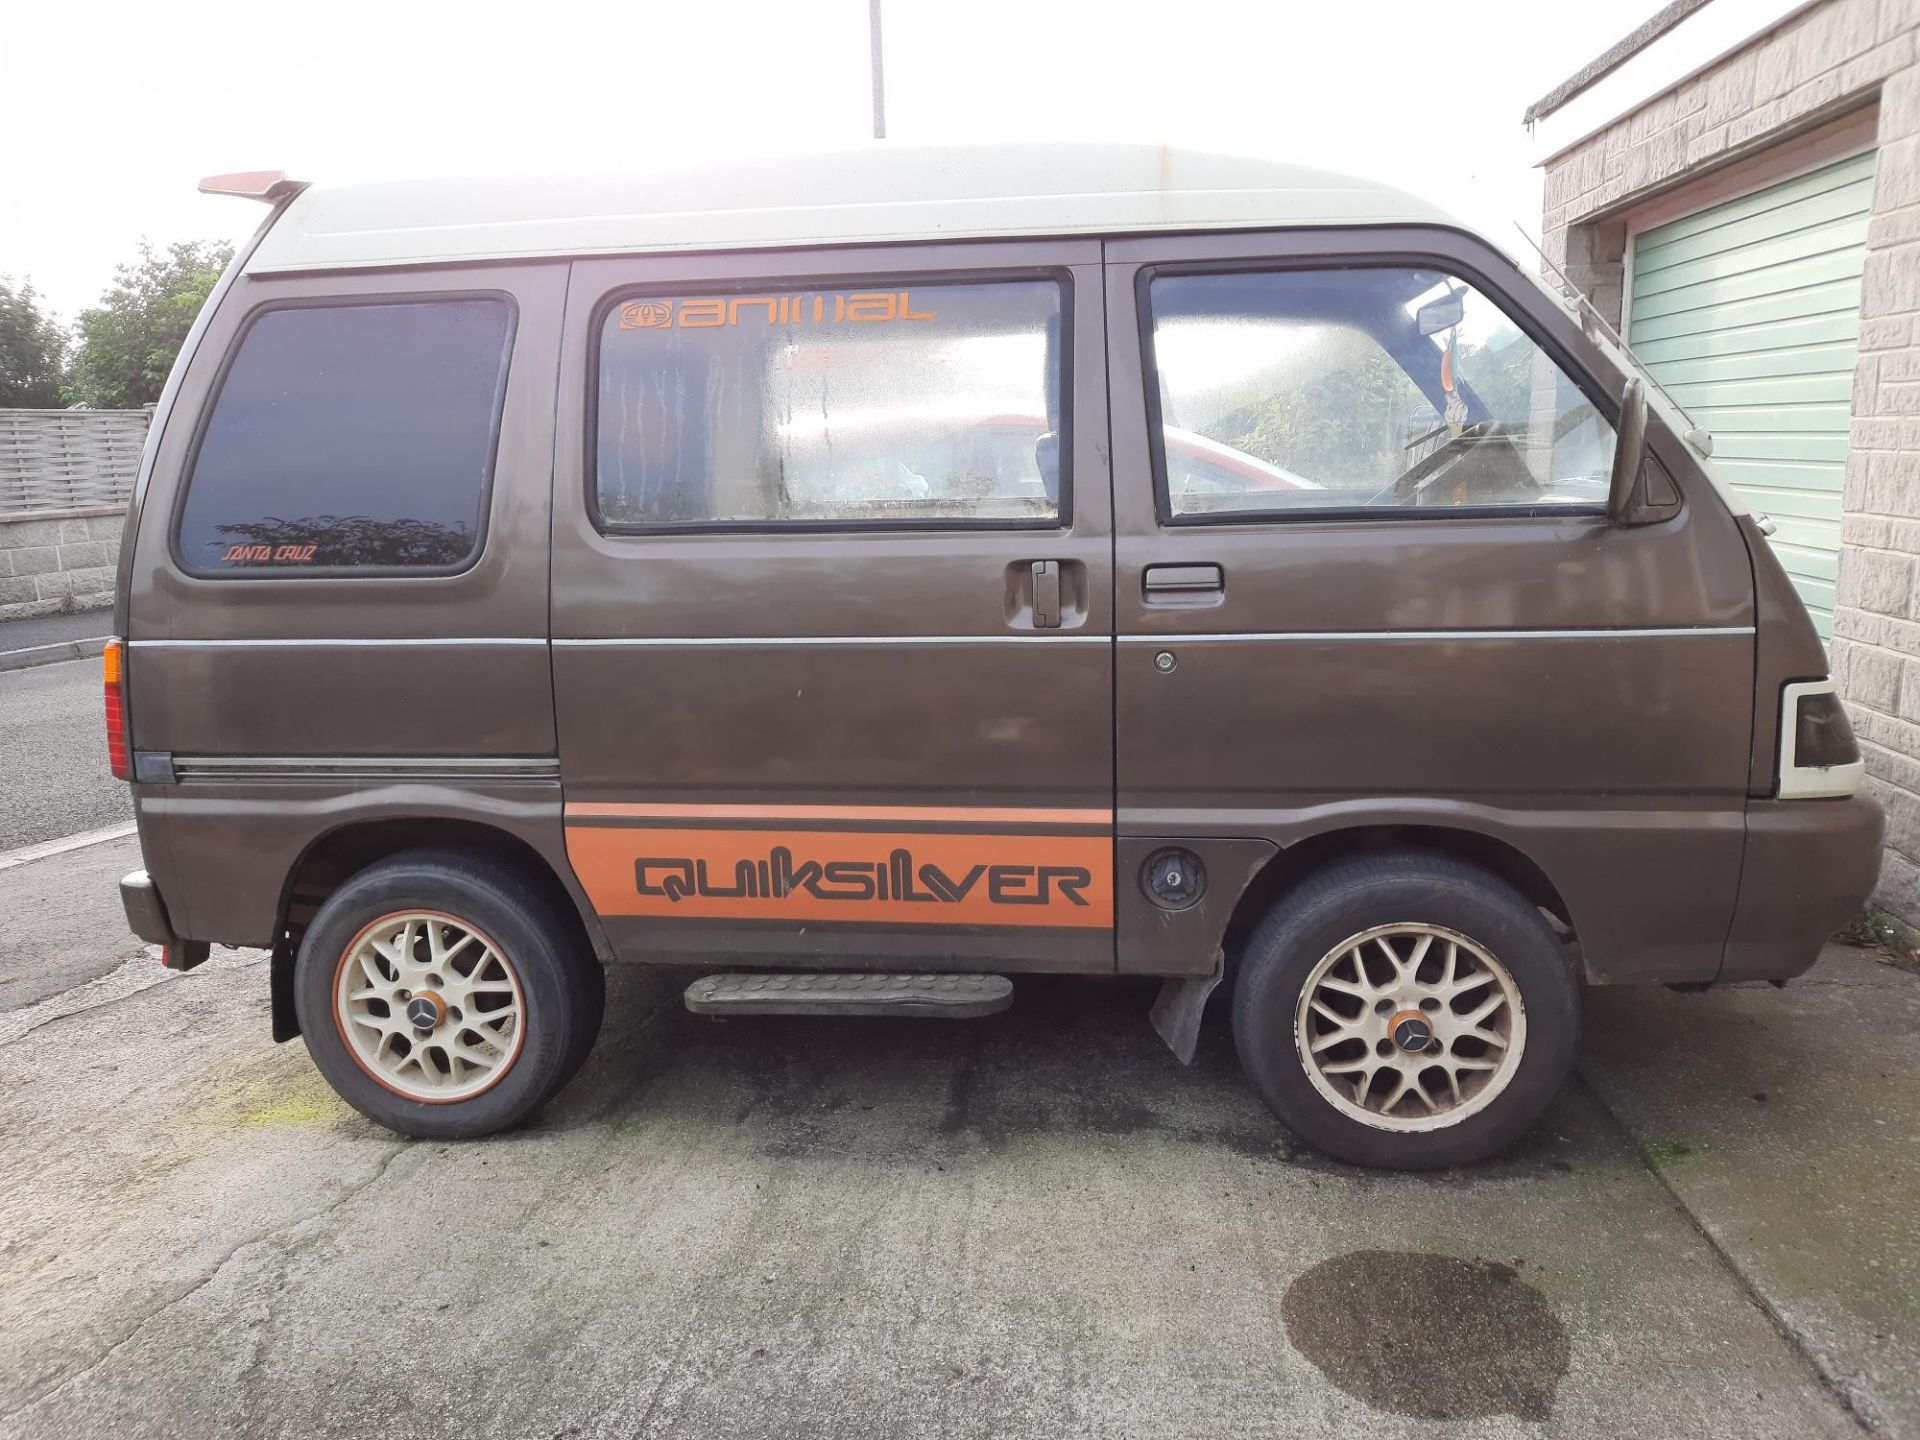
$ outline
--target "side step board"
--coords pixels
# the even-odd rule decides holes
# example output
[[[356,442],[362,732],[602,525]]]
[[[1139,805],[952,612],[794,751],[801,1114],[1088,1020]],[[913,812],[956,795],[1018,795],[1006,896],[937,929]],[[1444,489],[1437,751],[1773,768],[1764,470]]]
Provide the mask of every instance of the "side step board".
[[[692,983],[685,992],[685,1006],[694,1013],[724,1015],[894,1016],[963,1019],[989,1015],[1008,1008],[1014,995],[1011,980],[997,974],[910,974],[785,972],[781,973],[726,973],[706,976]]]

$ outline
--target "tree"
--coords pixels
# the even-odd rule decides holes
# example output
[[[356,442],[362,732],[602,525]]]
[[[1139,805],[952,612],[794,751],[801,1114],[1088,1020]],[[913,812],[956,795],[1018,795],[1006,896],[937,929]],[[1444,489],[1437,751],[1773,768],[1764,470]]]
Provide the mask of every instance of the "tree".
[[[1495,333],[1486,343],[1477,346],[1463,341],[1458,348],[1457,367],[1461,377],[1483,403],[1491,416],[1510,425],[1526,425],[1533,407],[1539,349],[1518,331],[1508,326]]]
[[[16,285],[0,276],[0,408],[54,408],[62,404],[61,391],[68,341],[62,328],[41,309],[31,283]]]
[[[1215,438],[1266,461],[1333,487],[1354,487],[1383,483],[1405,468],[1404,448],[1414,426],[1413,416],[1427,403],[1403,370],[1378,345],[1358,340],[1344,345],[1329,341],[1311,352],[1316,362],[1275,385],[1274,392],[1218,422]]]
[[[117,267],[115,281],[98,307],[83,311],[79,321],[79,347],[68,388],[68,398],[95,408],[132,409],[157,401],[174,360],[203,304],[233,252],[224,242],[176,242],[160,252],[143,241],[138,262]]]

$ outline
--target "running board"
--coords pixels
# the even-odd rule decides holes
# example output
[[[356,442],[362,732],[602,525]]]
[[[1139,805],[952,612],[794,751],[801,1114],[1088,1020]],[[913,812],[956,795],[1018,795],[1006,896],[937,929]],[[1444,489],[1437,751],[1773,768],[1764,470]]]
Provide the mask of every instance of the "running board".
[[[1001,975],[961,973],[891,974],[867,973],[785,972],[781,973],[728,973],[705,976],[689,985],[684,996],[687,1009],[698,1014],[731,1015],[893,1016],[959,1019],[981,1017],[1007,1009],[1013,1000],[1011,980]]]

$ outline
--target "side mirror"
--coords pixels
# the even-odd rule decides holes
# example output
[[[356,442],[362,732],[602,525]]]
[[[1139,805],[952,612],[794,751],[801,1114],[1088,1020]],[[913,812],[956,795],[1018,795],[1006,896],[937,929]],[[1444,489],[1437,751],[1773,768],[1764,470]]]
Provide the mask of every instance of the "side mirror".
[[[1616,446],[1611,470],[1607,514],[1616,522],[1629,522],[1636,487],[1645,457],[1646,447],[1647,406],[1643,382],[1637,377],[1629,377],[1623,392],[1619,424],[1616,431]]]

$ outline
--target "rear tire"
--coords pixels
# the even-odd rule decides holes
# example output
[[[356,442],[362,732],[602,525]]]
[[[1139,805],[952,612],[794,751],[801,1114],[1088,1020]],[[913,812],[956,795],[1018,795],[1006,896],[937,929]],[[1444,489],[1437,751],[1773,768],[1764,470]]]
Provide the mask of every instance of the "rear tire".
[[[605,978],[571,921],[543,891],[498,862],[455,853],[420,851],[394,856],[353,876],[323,904],[303,938],[294,976],[295,1003],[310,1055],[334,1089],[361,1113],[393,1131],[419,1138],[469,1138],[504,1129],[529,1116],[563,1087],[583,1063],[601,1024]]]
[[[1506,881],[1446,854],[1403,852],[1338,861],[1309,878],[1279,901],[1248,939],[1235,978],[1233,1031],[1243,1067],[1274,1113],[1303,1139],[1330,1156],[1366,1166],[1423,1169],[1469,1164],[1504,1149],[1534,1124],[1572,1069],[1580,1034],[1579,989],[1557,938],[1533,905]]]

